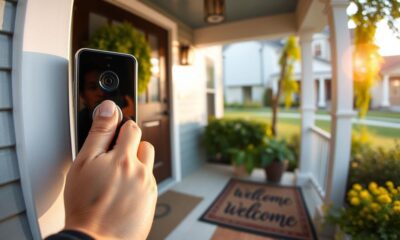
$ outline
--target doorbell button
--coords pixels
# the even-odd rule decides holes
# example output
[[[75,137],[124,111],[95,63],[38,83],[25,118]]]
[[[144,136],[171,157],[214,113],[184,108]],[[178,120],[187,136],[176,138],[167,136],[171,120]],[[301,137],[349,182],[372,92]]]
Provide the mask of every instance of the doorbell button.
[[[118,112],[118,123],[120,123],[121,122],[123,118],[123,114],[122,111],[119,106],[115,104],[117,112]],[[97,112],[99,109],[100,104],[96,106],[94,110],[92,116],[93,121],[95,117],[97,113]]]

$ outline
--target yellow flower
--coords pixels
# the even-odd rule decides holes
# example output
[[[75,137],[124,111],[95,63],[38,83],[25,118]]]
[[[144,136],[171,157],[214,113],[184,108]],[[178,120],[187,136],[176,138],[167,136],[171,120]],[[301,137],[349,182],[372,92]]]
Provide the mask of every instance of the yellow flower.
[[[362,186],[359,184],[354,184],[353,187],[354,190],[358,191],[362,190]]]
[[[383,187],[380,187],[378,188],[380,193],[383,194],[388,194],[388,193],[387,189]]]
[[[361,199],[367,200],[370,199],[370,195],[368,191],[366,190],[364,190],[360,192],[360,195]]]
[[[384,194],[382,196],[381,194],[378,198],[378,201],[381,203],[386,204],[391,203],[392,199],[388,196],[390,195]]]
[[[374,202],[374,203],[371,204],[371,208],[374,212],[378,212],[381,208],[380,205]]]
[[[351,205],[356,206],[357,206],[361,203],[360,202],[359,198],[355,197],[353,197],[353,199],[352,197],[350,201]]]
[[[351,198],[352,197],[356,197],[358,195],[356,191],[355,190],[351,190],[348,192],[348,196]]]
[[[393,209],[394,213],[399,214],[400,214],[400,207],[398,204],[396,207],[395,205]]]
[[[376,182],[371,182],[368,187],[370,191],[371,190],[372,191],[378,188],[378,186]]]
[[[396,200],[395,202],[394,200],[394,206],[400,206],[400,200]]]
[[[391,193],[394,195],[398,194],[399,191],[396,189],[391,189]]]
[[[386,186],[390,189],[394,188],[394,185],[392,181],[387,181],[386,184]]]

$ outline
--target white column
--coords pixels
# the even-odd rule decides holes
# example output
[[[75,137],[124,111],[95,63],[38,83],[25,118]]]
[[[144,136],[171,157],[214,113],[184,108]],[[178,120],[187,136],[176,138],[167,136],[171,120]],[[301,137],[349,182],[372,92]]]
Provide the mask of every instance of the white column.
[[[319,81],[318,98],[318,107],[322,108],[326,107],[326,95],[325,90],[326,92],[325,85],[325,79],[321,77],[320,77],[318,81]]]
[[[315,86],[313,73],[313,69],[312,62],[313,64],[312,49],[312,38],[313,34],[310,32],[306,32],[304,33],[300,33],[301,57],[301,82],[302,80],[301,89],[301,138],[300,161],[299,172],[297,176],[297,184],[302,185],[308,178],[310,174],[312,167],[311,163],[312,145],[312,134],[309,128],[314,125],[315,113]]]
[[[389,77],[388,75],[384,75],[382,83],[382,98],[381,107],[388,107],[390,106],[389,95]]]
[[[352,67],[352,51],[349,31],[347,27],[348,18],[346,11],[348,4],[348,0],[330,0],[327,4],[327,10],[330,33],[332,60],[332,110],[331,115],[332,119],[330,152],[328,168],[328,177],[325,203],[331,203],[336,207],[342,206],[345,194],[350,161],[351,135],[352,126],[351,119],[355,114],[353,110],[353,90]]]

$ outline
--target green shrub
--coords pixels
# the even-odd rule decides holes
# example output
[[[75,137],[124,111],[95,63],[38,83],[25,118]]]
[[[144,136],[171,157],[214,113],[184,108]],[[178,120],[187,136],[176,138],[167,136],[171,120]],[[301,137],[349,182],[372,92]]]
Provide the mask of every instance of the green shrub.
[[[400,185],[400,145],[397,143],[395,147],[391,149],[387,150],[380,148],[376,149],[368,148],[361,148],[353,153],[350,169],[349,176],[349,186],[356,183],[359,183],[365,186],[370,182],[375,182],[380,185],[384,185],[388,181],[392,181],[396,185]]]
[[[248,101],[250,102],[240,103],[236,102],[230,103],[226,103],[223,105],[227,108],[258,108],[262,108],[262,104],[260,102],[252,101]]]
[[[250,145],[257,146],[262,143],[263,139],[266,135],[268,128],[267,124],[261,122],[245,120],[241,119],[211,119],[208,125],[205,129],[203,141],[207,152],[209,156],[215,156],[218,154],[224,157],[229,157],[229,149],[235,148],[238,149],[245,149]]]
[[[287,144],[288,148],[290,149],[294,156],[293,157],[293,161],[289,161],[288,169],[287,170],[292,172],[299,167],[298,166],[298,165],[300,157],[300,149],[301,139],[299,134],[294,134],[288,139]]]
[[[353,133],[352,137],[351,160],[348,185],[349,187],[356,183],[366,186],[368,183],[373,182],[383,185],[388,181],[392,181],[395,185],[400,185],[400,147],[397,142],[395,147],[390,149],[377,148],[373,148],[371,142],[371,137],[366,129],[362,129],[360,133]]]
[[[263,97],[263,105],[267,107],[271,107],[272,106],[272,102],[273,90],[271,88],[267,88],[264,92]]]

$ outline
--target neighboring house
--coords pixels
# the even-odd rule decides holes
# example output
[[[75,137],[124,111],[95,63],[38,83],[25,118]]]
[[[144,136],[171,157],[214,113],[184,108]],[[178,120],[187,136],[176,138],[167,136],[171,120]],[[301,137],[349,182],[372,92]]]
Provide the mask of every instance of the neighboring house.
[[[390,109],[396,111],[400,111],[400,56],[384,56],[383,59],[383,63],[380,74],[381,78],[378,82],[377,80],[375,87],[373,88],[372,95],[371,107],[376,108],[381,107]]]
[[[253,102],[262,103],[267,89],[270,88],[275,92],[277,91],[277,83],[280,76],[280,67],[278,63],[284,44],[283,40],[276,40],[274,41],[255,41],[236,43],[224,46],[223,50],[224,68],[224,78],[225,100],[227,104]],[[320,33],[314,34],[312,46],[313,58],[313,69],[316,87],[315,94],[317,100],[316,103],[319,108],[329,108],[331,101],[331,58],[329,42],[329,37],[326,30]],[[382,108],[400,109],[400,56],[391,56],[389,57],[384,57],[384,62],[381,73],[382,79],[378,81],[371,91],[372,95],[371,104],[372,108]],[[301,73],[300,62],[295,63],[295,79],[301,84]],[[294,95],[295,102],[299,100],[299,95]],[[246,59],[242,58],[246,55]]]
[[[144,137],[155,145],[158,153],[154,170],[160,193],[165,191],[201,166],[205,160],[200,137],[210,115],[221,117],[223,113],[222,44],[257,39],[277,39],[297,33],[302,41],[302,82],[305,92],[302,96],[303,107],[302,136],[300,167],[296,177],[298,185],[305,186],[311,182],[320,193],[320,200],[340,206],[344,198],[345,184],[342,179],[347,179],[350,151],[350,132],[353,101],[352,92],[352,81],[344,74],[351,65],[351,60],[342,50],[350,47],[350,36],[347,29],[346,1],[337,0],[324,2],[319,0],[301,1],[288,0],[274,1],[226,1],[230,6],[225,23],[210,26],[204,22],[203,1],[127,0],[0,0],[0,239],[39,239],[62,228],[64,224],[63,190],[66,173],[72,162],[69,121],[74,117],[69,114],[70,102],[69,96],[73,81],[73,64],[75,51],[83,46],[95,29],[104,23],[128,21],[141,30],[151,44],[154,74],[146,94],[139,98],[139,117]],[[337,37],[332,40],[335,44],[331,49],[344,65],[332,65],[332,71],[336,72],[335,86],[332,103],[338,103],[332,112],[332,126],[330,134],[316,128],[313,115],[314,99],[309,97],[314,90],[314,81],[310,67],[312,62],[311,39],[312,33],[319,32],[328,24]],[[194,58],[193,65],[185,66],[179,64],[179,45],[191,45]],[[320,141],[316,132],[324,133],[325,154],[324,159],[316,158],[321,148],[311,148],[313,141]],[[314,162],[319,162],[321,166],[316,169]],[[326,169],[320,174],[319,169]]]

